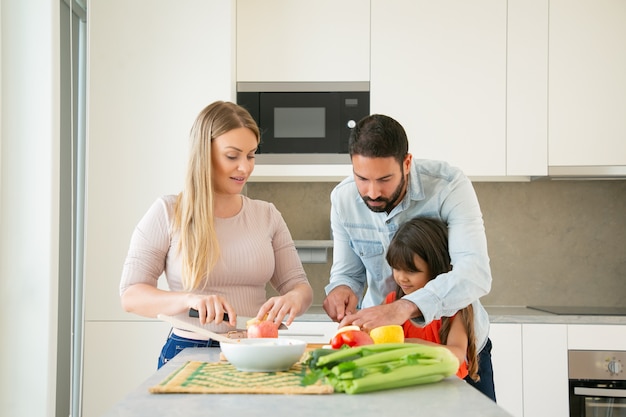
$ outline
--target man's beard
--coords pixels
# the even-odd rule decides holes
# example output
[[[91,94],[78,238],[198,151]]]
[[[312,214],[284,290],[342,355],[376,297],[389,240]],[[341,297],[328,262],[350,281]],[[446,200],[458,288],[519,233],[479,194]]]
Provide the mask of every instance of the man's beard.
[[[390,198],[386,198],[380,197],[376,199],[371,199],[366,196],[361,196],[363,200],[369,209],[374,212],[390,212],[397,203],[401,196],[405,185],[405,178],[404,172],[402,172],[401,181],[398,187],[394,191]],[[371,206],[368,202],[384,202],[385,204],[381,206]]]

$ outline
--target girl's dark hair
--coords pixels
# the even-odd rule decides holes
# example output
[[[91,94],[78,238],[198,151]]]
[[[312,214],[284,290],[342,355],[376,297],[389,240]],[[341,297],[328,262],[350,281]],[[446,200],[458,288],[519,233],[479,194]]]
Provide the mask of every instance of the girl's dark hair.
[[[387,263],[394,269],[412,272],[418,272],[414,260],[414,255],[418,255],[428,264],[431,275],[428,279],[433,280],[439,275],[451,271],[452,267],[448,247],[448,231],[446,223],[438,219],[430,218],[413,218],[400,226],[390,243],[386,256]],[[468,335],[468,347],[467,352],[469,376],[475,381],[479,381],[478,370],[478,362],[473,321],[474,321],[473,306],[469,305],[457,313],[456,317],[461,320]],[[450,317],[441,317],[442,325],[440,331],[441,344],[446,344],[452,321]],[[401,288],[397,286],[396,293],[396,300],[405,295]]]
[[[448,247],[448,240],[447,225],[441,220],[430,218],[414,218],[402,224],[395,234],[389,246],[386,256],[387,263],[394,269],[416,272],[417,268],[414,262],[414,255],[417,255],[427,263],[432,274],[431,279],[452,269]]]
[[[349,153],[351,158],[354,155],[360,155],[366,157],[394,157],[401,165],[408,152],[408,139],[405,131],[401,124],[392,118],[384,115],[376,114],[362,118],[351,131],[349,139]]]

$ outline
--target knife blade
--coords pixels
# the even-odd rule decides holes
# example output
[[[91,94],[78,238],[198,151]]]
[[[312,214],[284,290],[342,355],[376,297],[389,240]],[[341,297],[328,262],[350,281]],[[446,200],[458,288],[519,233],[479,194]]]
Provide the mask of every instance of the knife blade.
[[[247,322],[253,319],[253,317],[237,316],[236,324],[236,328],[243,330],[247,328]],[[198,318],[200,313],[195,309],[190,307],[189,312],[189,317],[193,317]],[[278,327],[279,330],[284,330],[289,328],[283,323],[281,323]],[[228,313],[224,313],[223,320],[227,322],[229,321],[229,317]]]

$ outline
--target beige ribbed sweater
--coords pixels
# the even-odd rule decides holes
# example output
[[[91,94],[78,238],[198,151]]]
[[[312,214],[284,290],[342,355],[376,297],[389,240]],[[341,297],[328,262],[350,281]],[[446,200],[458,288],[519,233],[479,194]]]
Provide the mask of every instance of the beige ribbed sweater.
[[[220,245],[221,257],[210,275],[206,288],[195,291],[200,293],[221,295],[232,304],[239,316],[255,316],[266,299],[265,285],[269,282],[280,294],[284,294],[300,283],[307,282],[307,278],[284,219],[272,203],[243,197],[243,208],[238,214],[229,218],[215,218],[215,225]],[[178,233],[172,236],[173,210],[176,196],[170,195],[157,199],[137,225],[131,238],[130,247],[124,264],[120,287],[120,294],[135,283],[146,283],[156,287],[159,278],[164,272],[169,289],[182,292],[181,269],[181,257],[178,253]],[[233,329],[223,324],[218,326],[206,325],[210,330],[221,332]]]

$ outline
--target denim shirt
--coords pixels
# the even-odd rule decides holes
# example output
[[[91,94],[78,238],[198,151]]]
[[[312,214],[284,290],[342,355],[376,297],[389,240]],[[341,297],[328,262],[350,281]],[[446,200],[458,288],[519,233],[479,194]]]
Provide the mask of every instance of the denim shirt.
[[[402,223],[414,217],[429,217],[441,219],[448,224],[449,248],[453,270],[429,281],[425,287],[403,297],[417,305],[423,316],[412,320],[418,325],[424,325],[443,316],[451,316],[469,304],[473,305],[477,349],[482,350],[486,342],[489,331],[489,317],[479,299],[490,291],[492,281],[483,219],[477,197],[470,181],[459,169],[441,161],[413,159],[407,192],[404,198],[389,214],[373,212],[366,205],[359,194],[353,176],[346,178],[334,188],[331,194],[331,227],[334,241],[333,262],[330,273],[330,282],[325,288],[326,294],[339,285],[348,285],[360,299],[361,308],[382,304],[387,294],[396,288],[391,269],[384,258],[391,239]]]

